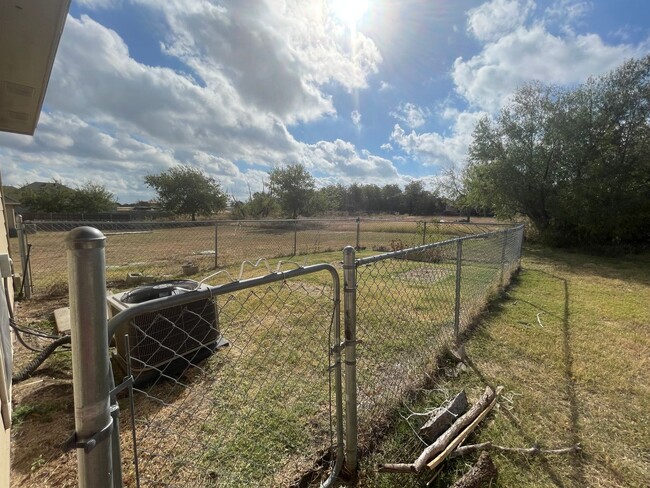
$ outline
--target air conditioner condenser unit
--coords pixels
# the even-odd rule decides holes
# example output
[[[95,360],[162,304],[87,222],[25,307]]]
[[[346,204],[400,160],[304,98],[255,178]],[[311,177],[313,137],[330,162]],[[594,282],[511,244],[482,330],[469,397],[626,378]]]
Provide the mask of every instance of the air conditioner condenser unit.
[[[159,374],[173,374],[185,370],[190,363],[195,363],[210,355],[218,348],[227,346],[228,342],[220,334],[218,323],[218,313],[215,305],[210,298],[204,298],[181,305],[165,307],[163,303],[158,311],[139,314],[117,329],[114,339],[117,352],[114,358],[126,372],[126,358],[130,358],[130,369],[138,385]],[[129,291],[108,296],[109,317],[113,317],[122,311],[141,303],[155,299],[202,289],[206,286],[190,280],[175,280],[144,285]],[[128,354],[125,337],[129,335]]]

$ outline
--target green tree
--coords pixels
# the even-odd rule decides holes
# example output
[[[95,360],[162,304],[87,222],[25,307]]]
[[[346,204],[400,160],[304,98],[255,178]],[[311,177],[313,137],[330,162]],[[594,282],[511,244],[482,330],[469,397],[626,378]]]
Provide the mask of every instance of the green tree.
[[[206,175],[202,170],[185,165],[179,165],[159,174],[145,176],[145,184],[156,191],[162,208],[178,215],[190,215],[194,222],[197,215],[210,215],[224,209],[227,203],[227,197],[215,179]]]
[[[574,88],[565,89],[539,84],[526,85],[516,92],[511,103],[502,110],[496,120],[483,119],[477,124],[469,151],[469,163],[463,176],[468,198],[473,204],[492,207],[498,216],[509,217],[519,214],[527,216],[542,236],[552,242],[565,245],[645,243],[650,237],[650,55],[642,59],[629,61],[610,73]]]
[[[404,197],[403,193],[400,187],[396,184],[386,184],[382,189],[382,194],[383,206],[382,210],[386,212],[400,213],[403,211]]]
[[[297,216],[308,212],[315,186],[314,179],[302,164],[295,164],[280,168],[275,168],[269,174],[269,186],[271,194],[277,197],[284,214],[292,218],[297,218]]]
[[[421,215],[423,214],[422,210],[425,205],[425,201],[427,196],[422,181],[414,180],[407,184],[404,191],[404,200],[406,212],[410,215]]]
[[[341,184],[339,183],[335,185],[328,185],[317,190],[319,197],[325,204],[325,211],[343,211],[346,195],[346,188]]]
[[[21,204],[33,212],[63,213],[73,211],[73,199],[75,194],[75,190],[63,185],[55,179],[53,182],[48,184],[38,191],[30,190],[26,185],[20,189],[20,198]]]
[[[83,186],[74,190],[71,202],[71,211],[92,213],[107,212],[114,211],[117,206],[114,194],[109,191],[102,185],[88,182]]]
[[[364,206],[366,211],[370,213],[376,213],[382,211],[382,192],[380,187],[374,184],[368,184],[362,186]]]

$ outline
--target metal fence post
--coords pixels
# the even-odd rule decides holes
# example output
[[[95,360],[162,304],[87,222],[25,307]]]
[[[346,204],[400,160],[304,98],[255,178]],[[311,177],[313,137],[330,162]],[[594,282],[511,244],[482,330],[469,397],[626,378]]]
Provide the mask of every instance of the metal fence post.
[[[425,245],[426,243],[427,221],[423,221],[423,234],[422,245]]]
[[[501,262],[500,280],[499,285],[503,287],[503,282],[505,263],[505,257],[507,241],[507,237],[508,231],[504,230],[502,234],[503,244],[502,243]]]
[[[22,286],[25,298],[30,299],[32,294],[31,281],[31,273],[28,258],[28,247],[27,238],[25,230],[25,225],[22,216],[18,214],[17,219],[17,234],[19,245],[19,249],[21,260],[21,271],[23,283]]]
[[[297,254],[297,219],[294,219],[294,232],[293,251],[293,256],[296,256]]]
[[[214,265],[215,269],[218,268],[218,222],[215,222],[214,237]]]
[[[346,423],[345,470],[352,475],[357,471],[358,422],[357,417],[357,389],[356,366],[356,274],[355,249],[350,246],[346,246],[343,252],[344,258],[343,266],[344,284],[344,317],[345,351],[345,385],[346,407]]]
[[[109,361],[107,327],[107,307],[105,281],[105,236],[97,229],[90,227],[79,227],[69,232],[66,238],[68,269],[72,350],[73,387],[75,422],[75,432],[72,442],[77,451],[78,479],[80,488],[113,488],[112,448],[111,435],[113,424],[110,409],[110,395],[112,376]]]
[[[360,244],[360,222],[361,220],[359,216],[356,219],[356,243],[355,248],[356,250],[360,250],[361,249]]]
[[[460,322],[461,300],[461,288],[462,266],[462,239],[458,239],[457,242],[456,265],[455,307],[454,318],[454,339],[457,345],[458,345],[460,333]]]

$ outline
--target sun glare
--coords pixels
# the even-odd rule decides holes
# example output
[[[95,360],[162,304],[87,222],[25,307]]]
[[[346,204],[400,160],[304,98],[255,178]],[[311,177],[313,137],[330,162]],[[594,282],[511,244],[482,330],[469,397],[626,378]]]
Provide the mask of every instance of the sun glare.
[[[331,3],[331,7],[335,15],[344,23],[352,29],[355,29],[358,22],[368,10],[368,0],[333,0]]]

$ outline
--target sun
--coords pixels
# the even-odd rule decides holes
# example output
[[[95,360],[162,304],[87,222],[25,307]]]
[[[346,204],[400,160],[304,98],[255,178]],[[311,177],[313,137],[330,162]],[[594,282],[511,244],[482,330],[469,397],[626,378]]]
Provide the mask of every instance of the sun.
[[[346,25],[352,29],[356,28],[358,22],[368,10],[368,0],[331,0],[331,7],[334,14]]]

